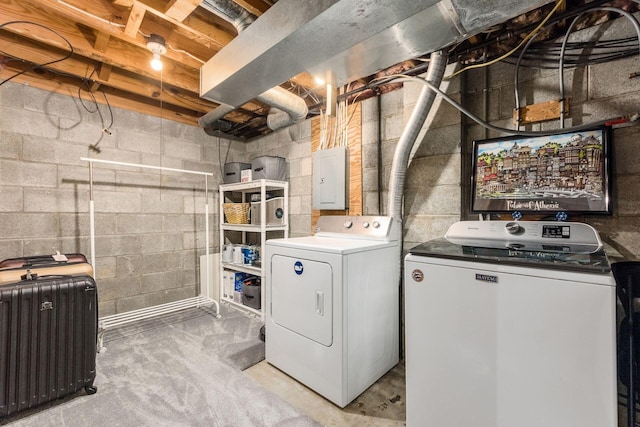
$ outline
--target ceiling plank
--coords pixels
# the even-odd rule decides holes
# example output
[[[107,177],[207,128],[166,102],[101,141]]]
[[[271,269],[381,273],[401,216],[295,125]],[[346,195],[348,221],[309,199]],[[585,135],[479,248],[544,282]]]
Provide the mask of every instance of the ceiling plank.
[[[47,68],[57,72],[75,76],[79,79],[88,78],[102,85],[106,85],[138,96],[154,97],[154,93],[159,91],[160,83],[150,79],[146,81],[131,73],[113,67],[109,64],[103,63],[95,74],[96,62],[74,56],[63,61],[51,64]],[[44,45],[0,30],[0,49],[10,54],[35,64],[42,64],[48,62],[53,58],[64,58],[64,51],[57,52]],[[169,85],[163,84],[166,94],[166,99],[162,98],[163,102],[174,103],[180,107],[187,108],[202,113],[206,113],[218,105],[200,98],[197,91],[186,91]],[[19,47],[15,52],[4,46],[14,46]]]
[[[145,15],[146,11],[145,7],[138,2],[134,2],[133,7],[131,8],[129,16],[124,30],[124,34],[129,37],[135,39],[137,35]]]
[[[75,53],[95,61],[110,63],[115,67],[139,74],[147,78],[159,80],[159,74],[150,69],[149,62],[152,54],[145,48],[139,48],[118,38],[111,37],[108,44],[108,55],[94,49],[94,40],[88,39],[97,35],[92,31],[82,31],[82,27],[71,22],[67,18],[44,12],[38,9],[31,9],[26,12],[24,8],[4,9],[4,17],[8,20],[26,20],[35,21],[49,27],[65,37],[72,44]],[[186,64],[164,60],[165,70],[163,77],[166,83],[194,93],[199,93],[199,66],[192,68],[184,66]],[[24,37],[45,43],[50,46],[68,51],[68,46],[60,37],[52,36],[51,32],[39,26],[23,25],[11,25],[5,27],[5,30]],[[55,58],[50,54],[42,63]],[[15,0],[10,0],[11,5],[15,5]],[[23,0],[26,4],[31,0]],[[20,54],[14,55],[21,58]]]
[[[92,1],[90,12],[83,9],[85,1],[76,5],[69,2],[80,0],[59,1],[53,0],[5,0],[0,6],[0,10],[5,10],[12,15],[22,15],[25,20],[31,15],[48,17],[59,17],[64,19],[68,25],[79,24],[104,32],[133,45],[146,49],[146,39],[138,33],[133,37],[127,36],[124,31],[128,10],[115,7],[111,4],[105,4],[105,0]],[[199,28],[193,28],[173,20],[178,26],[168,22],[160,28],[153,20],[145,19],[152,15],[162,19],[163,14],[139,2],[134,2],[145,10],[143,25],[153,25],[146,32],[160,34],[167,40],[171,40],[175,49],[170,49],[165,56],[188,66],[199,68],[203,62],[209,59],[222,47],[229,43],[234,37],[215,24],[207,24],[204,19],[198,19]],[[201,59],[195,59],[181,51],[188,52]],[[176,37],[171,37],[172,33],[176,33]],[[196,52],[189,52],[195,48]]]
[[[76,90],[83,79],[90,79],[94,90],[101,88],[105,90],[111,89],[130,94],[134,97],[146,97],[158,102],[162,101],[169,108],[174,107],[192,111],[198,117],[216,108],[218,104],[200,98],[197,92],[182,90],[173,86],[150,79],[145,81],[133,74],[104,63],[99,66],[96,74],[96,62],[74,56],[63,61],[52,64],[46,67],[62,75],[75,76]],[[5,31],[0,30],[0,49],[11,55],[17,54],[5,46],[14,46],[20,58],[35,64],[42,64],[50,61],[52,57],[64,58],[64,51],[53,51],[45,45]],[[249,102],[240,109],[227,115],[226,119],[236,122],[242,122],[251,117],[250,111],[261,111],[264,106],[255,102]],[[29,76],[42,80],[39,74],[35,73]],[[122,108],[133,108],[126,105]],[[30,78],[22,81],[30,82]]]
[[[112,4],[123,7],[128,8],[132,7],[135,0],[112,0]]]
[[[201,22],[201,26],[207,28],[206,32],[203,32],[201,28],[198,28],[197,35],[202,39],[208,39],[210,45],[215,46],[218,50],[230,42],[234,38],[229,34],[220,30],[206,22]],[[194,33],[194,28],[196,28],[192,21],[189,21],[189,25],[187,25],[182,22],[172,18],[160,11],[150,7],[146,7],[146,11],[151,14],[153,14],[166,21],[172,24],[179,29],[183,30],[188,33]],[[211,16],[215,16],[212,13]]]
[[[104,91],[107,93],[108,101],[111,106],[129,110],[133,110],[141,113],[172,120],[190,125],[197,126],[197,118],[193,114],[189,114],[183,109],[173,109],[172,106],[163,103],[161,108],[159,100],[155,106],[143,98],[133,97],[130,95],[114,92],[110,93],[108,88]],[[78,91],[78,84],[66,82],[64,78],[59,78],[57,75],[54,80],[52,76],[48,74],[39,75],[34,73],[26,73],[12,80],[14,83],[23,84],[56,93],[67,95],[73,97],[77,97],[79,93],[82,99],[93,102],[94,100],[102,105],[106,103],[104,97],[98,96],[93,96],[86,91]],[[8,77],[19,70],[11,66],[8,66],[0,71],[0,78],[4,79]]]
[[[235,4],[236,3],[254,15],[258,17],[268,10],[269,6],[260,0],[234,0]]]
[[[201,0],[171,0],[168,5],[165,11],[165,15],[180,22],[183,22],[185,18],[191,14],[199,5],[201,2]]]

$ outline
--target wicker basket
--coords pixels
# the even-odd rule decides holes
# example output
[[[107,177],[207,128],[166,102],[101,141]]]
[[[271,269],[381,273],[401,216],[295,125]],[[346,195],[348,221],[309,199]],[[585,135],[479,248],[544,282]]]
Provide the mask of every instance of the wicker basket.
[[[224,214],[226,218],[226,222],[230,224],[249,224],[249,217],[250,203],[223,203],[223,208]]]

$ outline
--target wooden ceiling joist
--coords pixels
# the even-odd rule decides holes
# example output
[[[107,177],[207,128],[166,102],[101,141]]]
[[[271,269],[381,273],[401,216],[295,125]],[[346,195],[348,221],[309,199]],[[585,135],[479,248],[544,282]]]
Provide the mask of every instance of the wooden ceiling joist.
[[[268,6],[263,2],[259,0],[234,0],[234,2],[247,10],[254,15],[258,17],[268,10]]]
[[[197,119],[192,112],[185,109],[174,107],[165,103],[161,106],[159,101],[154,104],[144,97],[136,97],[129,94],[125,95],[114,91],[110,91],[108,87],[103,87],[107,96],[108,101],[111,106],[140,112],[158,117],[162,117],[190,125],[197,126]],[[107,104],[103,96],[93,96],[85,90],[78,90],[78,85],[75,80],[58,76],[53,80],[54,76],[49,73],[44,73],[40,74],[31,72],[22,75],[13,79],[12,82],[20,84],[27,84],[30,86],[56,93],[60,93],[68,96],[77,97],[79,93],[82,99],[86,101],[93,101],[94,99],[101,104]],[[8,66],[0,71],[0,79],[5,79],[22,70],[12,66]]]
[[[179,22],[183,21],[198,7],[202,0],[171,0],[168,5],[165,11],[165,15]]]
[[[27,23],[7,25],[0,30],[0,49],[8,55],[23,61],[9,61],[0,72],[0,77],[58,93],[81,94],[89,100],[96,91],[104,92],[112,105],[195,125],[198,118],[216,108],[218,104],[199,98],[200,67],[238,34],[234,26],[201,6],[201,0],[62,0],[0,0],[0,22],[19,21]],[[223,117],[232,123],[233,135],[241,137],[253,136],[270,132],[266,126],[266,117],[269,107],[256,101],[251,101]],[[163,58],[163,72],[153,71],[150,66],[152,54],[147,48],[147,39],[152,34],[157,34],[166,40],[167,51]],[[274,0],[232,0],[254,15],[261,16],[273,4]],[[302,76],[291,85],[300,93],[305,92],[311,76]],[[12,74],[25,72],[14,80]],[[60,62],[54,61],[68,56],[71,51],[71,56]]]
[[[143,83],[137,76],[104,63],[98,67],[97,73],[93,72],[98,64],[90,60],[85,60],[75,55],[63,61],[51,64],[47,67],[58,73],[77,76],[78,79],[88,78],[100,84],[107,85],[124,92],[128,92],[134,95],[151,97],[158,91],[160,84],[151,79]],[[57,58],[63,58],[66,52],[58,49],[54,51],[45,45],[28,40],[21,40],[17,43],[20,47],[19,52],[12,52],[7,48],[0,49],[35,64],[43,64]],[[173,96],[175,104],[204,114],[214,108],[217,104],[201,99],[195,91],[187,91],[174,88],[168,84],[164,85],[177,93],[184,93],[183,97],[176,101]],[[16,36],[0,31],[0,46],[12,44],[16,46]],[[168,98],[166,102],[172,102]]]
[[[142,4],[136,2],[131,9],[129,15],[124,31],[124,34],[130,38],[135,39],[137,36],[144,18],[146,10]]]

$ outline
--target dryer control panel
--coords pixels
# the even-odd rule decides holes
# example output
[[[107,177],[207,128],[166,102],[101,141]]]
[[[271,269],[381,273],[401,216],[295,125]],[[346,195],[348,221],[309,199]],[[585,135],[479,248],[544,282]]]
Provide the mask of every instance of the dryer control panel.
[[[461,221],[451,225],[444,238],[453,243],[458,245],[500,248],[576,253],[592,253],[602,248],[602,243],[596,230],[588,224],[573,222],[535,221]]]
[[[315,236],[328,236],[337,237],[396,241],[399,237],[399,226],[397,221],[390,217],[386,216],[329,216],[320,216],[315,229]]]

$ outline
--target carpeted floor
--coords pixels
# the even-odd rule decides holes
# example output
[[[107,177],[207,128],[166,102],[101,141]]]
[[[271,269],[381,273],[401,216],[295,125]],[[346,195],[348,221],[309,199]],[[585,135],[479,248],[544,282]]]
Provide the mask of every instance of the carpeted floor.
[[[216,319],[210,309],[193,309],[107,331],[105,338],[106,350],[97,356],[97,394],[90,395],[80,392],[72,396],[2,419],[0,423],[15,426],[83,426],[264,426],[299,427],[320,425],[240,371],[264,358],[264,345],[258,338],[261,322],[222,306],[222,319]]]

